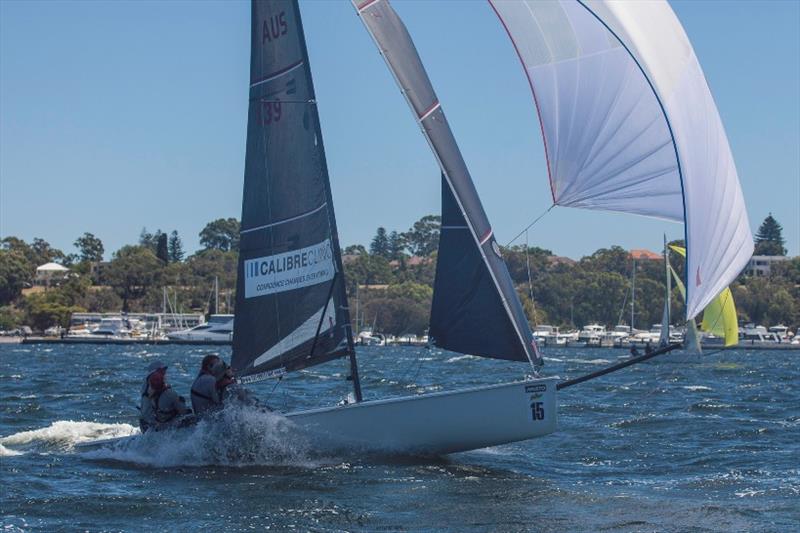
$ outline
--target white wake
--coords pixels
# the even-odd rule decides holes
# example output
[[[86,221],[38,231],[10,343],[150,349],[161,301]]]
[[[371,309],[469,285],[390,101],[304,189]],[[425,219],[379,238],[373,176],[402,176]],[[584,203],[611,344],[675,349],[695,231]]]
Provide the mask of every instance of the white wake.
[[[0,438],[0,456],[11,456],[33,451],[40,452],[62,452],[72,450],[76,444],[102,439],[121,437],[137,434],[138,429],[128,424],[113,424],[66,420],[59,420],[44,428],[20,432]]]
[[[254,407],[239,405],[230,405],[218,413],[189,427],[147,432],[136,437],[84,452],[80,456],[90,459],[114,460],[155,467],[204,466],[210,465],[239,466],[259,465],[268,466],[316,466],[320,461],[311,458],[311,448],[304,434],[288,419],[278,414]]]

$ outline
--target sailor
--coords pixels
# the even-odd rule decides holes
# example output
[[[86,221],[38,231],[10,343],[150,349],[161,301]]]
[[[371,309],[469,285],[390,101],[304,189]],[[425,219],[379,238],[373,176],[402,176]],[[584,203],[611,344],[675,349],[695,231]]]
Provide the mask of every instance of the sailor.
[[[185,400],[172,390],[166,382],[166,374],[167,366],[160,361],[155,361],[148,366],[148,374],[143,385],[141,393],[140,420],[140,428],[142,432],[152,428],[157,430],[170,425],[180,416],[192,412],[185,406]]]
[[[218,385],[218,378],[224,377],[225,368],[223,362],[217,355],[209,354],[204,357],[201,363],[201,369],[191,388],[191,399],[193,410],[197,416],[201,416],[205,413],[222,405],[222,399]]]
[[[631,344],[630,353],[632,357],[635,357],[640,355],[638,350],[636,346],[633,344]]]

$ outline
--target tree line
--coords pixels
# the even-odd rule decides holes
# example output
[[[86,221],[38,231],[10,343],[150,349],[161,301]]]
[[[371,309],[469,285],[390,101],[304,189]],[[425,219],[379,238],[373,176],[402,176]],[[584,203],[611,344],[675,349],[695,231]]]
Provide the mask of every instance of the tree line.
[[[38,237],[29,243],[15,237],[4,237],[0,251],[0,330],[26,324],[40,330],[55,324],[67,326],[71,312],[159,311],[168,302],[167,312],[233,312],[239,240],[239,221],[233,218],[210,221],[199,234],[201,249],[187,256],[177,231],[141,231],[138,241],[114,252],[107,263],[102,262],[105,252],[103,242],[91,233],[84,233],[74,241],[75,252],[64,253]],[[511,246],[501,250],[531,323],[573,328],[596,322],[610,326],[631,321],[631,278],[636,268],[634,325],[642,330],[660,321],[664,300],[665,283],[663,262],[650,260],[633,261],[627,251],[618,246],[606,247],[576,261],[555,256],[551,251],[537,247]],[[440,218],[429,214],[416,222],[406,231],[390,231],[380,226],[368,246],[350,245],[343,250],[343,265],[354,325],[394,334],[423,334],[427,327],[435,277]],[[795,329],[800,323],[800,257],[773,264],[769,277],[739,277],[732,285],[740,321],[770,324],[784,323]],[[32,285],[37,265],[55,261],[71,268],[71,274],[56,287],[22,296],[22,289]],[[784,255],[786,251],[780,224],[769,214],[756,234],[756,255]],[[677,318],[685,311],[678,289],[672,289],[672,314]],[[220,291],[221,309],[215,309],[211,291],[216,278]],[[683,259],[671,252],[670,264],[682,274]]]

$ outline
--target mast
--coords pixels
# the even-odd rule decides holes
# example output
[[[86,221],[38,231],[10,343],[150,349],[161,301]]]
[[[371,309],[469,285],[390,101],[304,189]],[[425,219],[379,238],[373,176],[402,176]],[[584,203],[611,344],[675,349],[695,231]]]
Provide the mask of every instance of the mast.
[[[214,281],[214,294],[215,302],[214,311],[215,313],[219,313],[219,283],[218,276],[215,276]]]
[[[669,344],[670,334],[669,330],[671,321],[671,279],[669,269],[669,249],[668,249],[666,236],[664,233],[663,253],[665,277],[665,302],[662,317],[662,321],[661,332],[659,341],[659,345],[663,347]]]
[[[633,334],[634,327],[635,311],[635,295],[636,273],[636,262],[635,258],[632,258],[632,276],[631,299],[631,334]]]

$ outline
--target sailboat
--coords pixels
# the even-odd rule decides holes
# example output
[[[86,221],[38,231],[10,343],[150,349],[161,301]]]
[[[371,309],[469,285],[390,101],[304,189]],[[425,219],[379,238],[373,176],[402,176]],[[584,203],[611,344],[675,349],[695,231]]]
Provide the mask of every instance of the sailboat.
[[[733,346],[738,344],[738,319],[733,296],[729,287],[725,287],[711,302],[703,311],[703,315],[700,330],[713,335],[722,339],[725,347]],[[686,350],[695,353],[702,353],[699,334],[695,321],[692,319],[687,322],[685,342]],[[677,273],[667,261],[668,273],[674,278],[681,294],[685,298],[685,287]],[[668,245],[671,249],[683,257],[686,257],[686,249],[676,245]]]
[[[355,401],[345,405],[286,415],[293,421],[328,440],[414,452],[449,453],[541,436],[556,430],[556,379],[536,377],[542,361],[490,224],[439,101],[405,25],[387,0],[353,0],[354,6],[400,88],[442,171],[442,227],[430,324],[432,344],[452,351],[531,363],[535,376],[526,381],[473,389],[384,400],[362,401],[322,138],[297,4],[277,1],[253,3],[250,107],[233,364],[244,382],[270,378],[336,358],[349,356]],[[708,302],[710,292],[736,275],[752,252],[752,240],[731,154],[707,85],[681,25],[667,4],[648,5],[592,2],[566,1],[556,2],[490,2],[510,36],[531,84],[544,84],[544,92],[533,91],[545,140],[554,204],[628,212],[683,221],[691,243],[687,271],[697,272],[686,301],[690,318]],[[710,216],[734,220],[721,229],[707,223]],[[632,31],[635,24],[661,28],[653,34]],[[695,124],[697,98],[705,105],[701,124]],[[709,239],[724,246],[703,246]],[[579,111],[585,120],[573,121]],[[583,67],[589,75],[576,76]]]
[[[257,1],[252,4],[250,99],[232,364],[242,385],[268,379],[341,358],[348,358],[353,391],[351,400],[331,407],[285,414],[319,446],[434,454],[451,453],[542,436],[556,430],[556,378],[532,378],[518,382],[400,398],[363,400],[322,135],[299,9],[296,1]],[[436,134],[446,142],[450,166],[442,171],[442,230],[430,327],[434,345],[469,354],[527,362],[537,367],[541,364],[528,323],[476,192],[439,105],[409,36],[401,25],[388,39],[392,48],[405,54],[397,69],[404,76],[415,76],[415,107],[425,123],[439,126]],[[387,3],[386,16],[398,20]],[[488,329],[501,335],[485,335]]]
[[[544,436],[556,430],[557,389],[591,379],[590,375],[564,382],[538,374],[543,363],[491,226],[437,96],[405,25],[387,0],[352,0],[355,8],[394,77],[438,163],[442,188],[442,226],[429,331],[431,343],[444,349],[531,365],[530,377],[516,382],[397,398],[365,400],[362,395],[321,128],[297,0],[257,0],[252,3],[250,95],[232,362],[242,385],[277,377],[346,357],[353,389],[351,398],[335,406],[284,414],[318,445],[403,453],[448,454]],[[741,193],[724,131],[693,50],[668,4],[563,1],[553,2],[491,2],[507,30],[533,90],[546,148],[553,204],[628,212],[683,221],[690,241],[686,272],[697,273],[688,283],[687,306],[689,318],[737,274],[753,250]],[[708,223],[726,218],[727,224]]]

